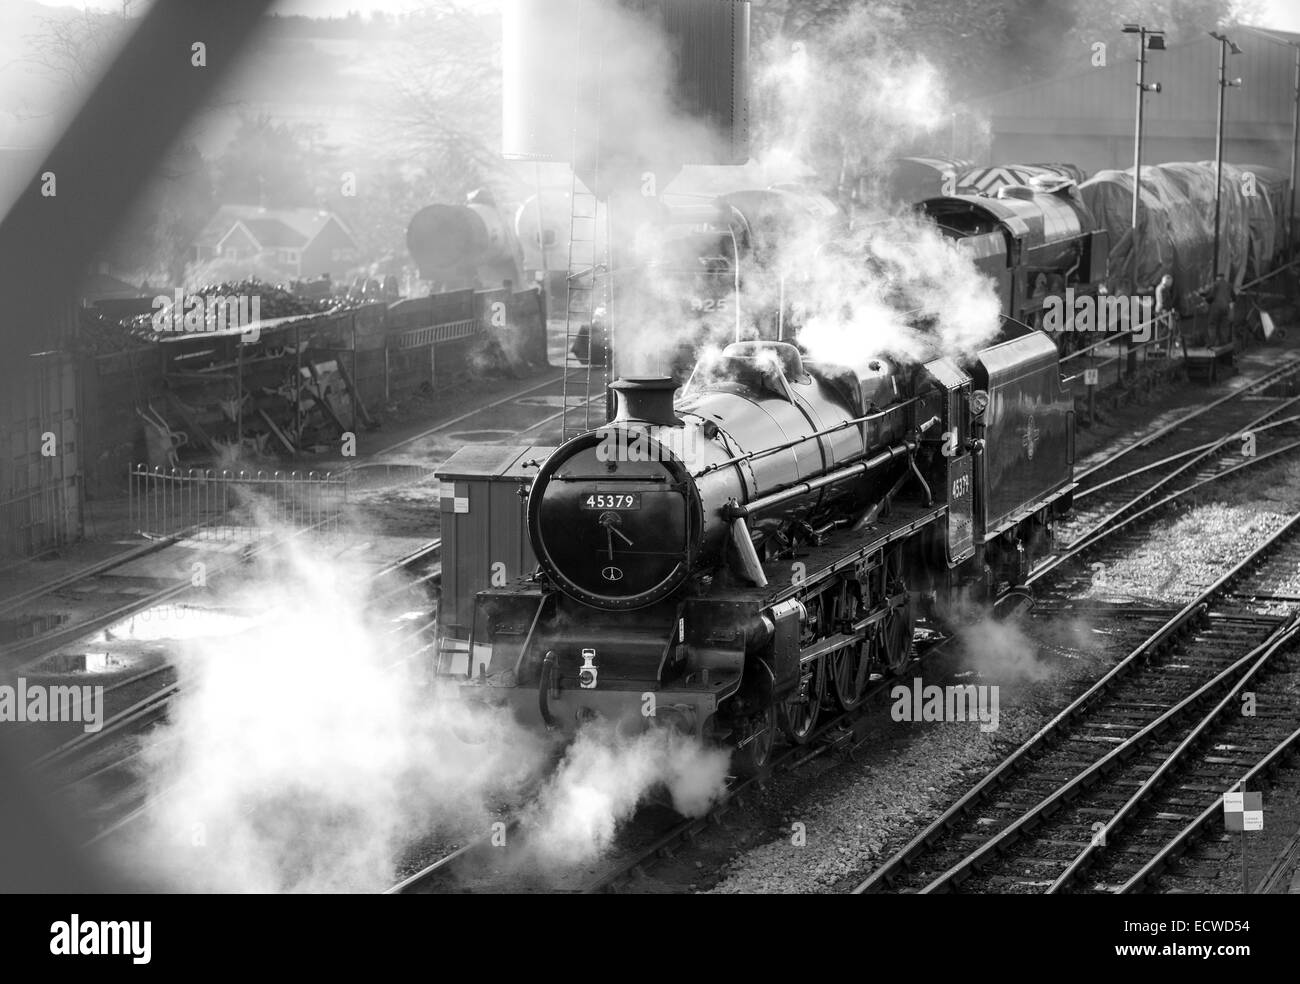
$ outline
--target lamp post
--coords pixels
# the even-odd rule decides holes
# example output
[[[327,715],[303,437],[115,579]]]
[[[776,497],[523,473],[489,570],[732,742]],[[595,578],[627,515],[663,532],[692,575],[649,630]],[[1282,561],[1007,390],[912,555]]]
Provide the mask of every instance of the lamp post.
[[[1293,114],[1293,131],[1291,145],[1289,205],[1286,226],[1288,238],[1287,255],[1288,262],[1294,259],[1296,244],[1296,238],[1294,226],[1296,206],[1297,154],[1300,149],[1300,44],[1291,43],[1295,56],[1295,94]]]
[[[1243,25],[1242,29],[1263,37],[1276,44],[1287,46],[1293,50],[1295,59],[1293,111],[1290,164],[1290,187],[1288,209],[1286,220],[1287,248],[1287,261],[1295,259],[1296,241],[1294,223],[1296,203],[1297,156],[1300,151],[1300,43],[1279,37],[1267,31]]]
[[[1291,41],[1290,45],[1295,51],[1295,95],[1293,113],[1293,131],[1291,143],[1290,178],[1289,204],[1286,226],[1288,239],[1287,252],[1288,261],[1293,260],[1295,255],[1296,239],[1294,224],[1296,208],[1297,154],[1300,149],[1300,45]]]
[[[1134,150],[1134,182],[1131,218],[1132,260],[1132,288],[1135,294],[1138,290],[1140,241],[1139,210],[1141,175],[1141,144],[1144,114],[1144,94],[1149,91],[1157,93],[1161,91],[1160,83],[1147,83],[1145,79],[1146,50],[1165,50],[1163,30],[1150,29],[1140,24],[1130,23],[1123,26],[1123,34],[1139,34],[1139,47]]]
[[[1240,78],[1229,80],[1226,73],[1228,51],[1235,55],[1241,53],[1241,49],[1223,34],[1216,32],[1209,32],[1210,36],[1219,42],[1220,52],[1218,79],[1219,90],[1216,131],[1215,172],[1216,182],[1214,220],[1213,255],[1213,275],[1217,277],[1219,270],[1221,231],[1220,227],[1222,187],[1221,175],[1224,122],[1225,92],[1228,87],[1239,86],[1243,83]]]

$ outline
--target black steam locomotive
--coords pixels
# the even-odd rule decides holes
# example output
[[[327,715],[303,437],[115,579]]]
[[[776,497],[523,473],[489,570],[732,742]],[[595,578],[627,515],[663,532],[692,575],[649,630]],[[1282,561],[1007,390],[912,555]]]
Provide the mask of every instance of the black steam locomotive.
[[[796,743],[809,739],[823,705],[851,709],[863,701],[872,673],[899,673],[910,659],[914,620],[920,608],[959,590],[989,596],[1000,582],[1019,583],[1050,533],[1053,517],[1069,507],[1073,484],[1073,403],[1061,381],[1056,346],[1041,332],[1028,332],[982,350],[968,365],[944,358],[911,367],[875,360],[862,373],[805,359],[795,344],[767,341],[734,343],[696,368],[678,400],[670,378],[627,378],[611,384],[619,403],[616,418],[542,456],[517,455],[506,484],[527,493],[524,577],[476,592],[467,646],[439,657],[442,671],[455,671],[470,698],[511,705],[522,719],[566,732],[599,715],[628,727],[667,726],[735,747],[740,768],[754,770],[768,761],[778,730]],[[461,537],[453,523],[487,506],[444,468],[444,549]]]
[[[1052,183],[1003,186],[996,195],[958,194],[927,199],[919,205],[920,210],[935,221],[943,232],[970,253],[978,269],[994,281],[1004,315],[1037,329],[1043,326],[1045,305],[1049,297],[1062,297],[1068,287],[1079,296],[1096,294],[1108,275],[1109,232],[1100,227],[1082,200],[1075,184],[1062,178]]]

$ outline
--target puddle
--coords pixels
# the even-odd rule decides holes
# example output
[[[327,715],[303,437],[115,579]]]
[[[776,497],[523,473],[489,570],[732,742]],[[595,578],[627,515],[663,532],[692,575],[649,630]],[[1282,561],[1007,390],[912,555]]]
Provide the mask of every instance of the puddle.
[[[225,611],[181,605],[159,605],[130,616],[95,634],[92,643],[189,639],[194,638],[218,638],[242,632],[254,625],[256,620],[248,616]]]
[[[552,396],[532,396],[519,398],[514,402],[518,405],[525,406],[537,406],[558,408],[563,406],[564,398],[561,394]]]
[[[60,674],[82,673],[97,674],[111,674],[139,667],[145,657],[137,653],[117,653],[100,651],[81,653],[57,653],[43,662],[42,667],[45,672]]]
[[[503,430],[483,430],[479,431],[459,432],[448,435],[447,439],[453,442],[474,443],[488,443],[516,439],[516,432]]]
[[[349,489],[368,490],[414,484],[433,477],[434,469],[428,466],[417,464],[385,463],[366,463],[355,467],[348,472]]]

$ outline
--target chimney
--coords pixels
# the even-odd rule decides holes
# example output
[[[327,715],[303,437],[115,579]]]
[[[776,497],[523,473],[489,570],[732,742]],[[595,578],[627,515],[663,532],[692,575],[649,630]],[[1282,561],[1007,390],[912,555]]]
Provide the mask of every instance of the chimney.
[[[610,389],[616,394],[617,408],[613,423],[624,422],[673,427],[684,427],[684,422],[674,414],[673,399],[679,384],[670,377],[623,377],[610,384]]]

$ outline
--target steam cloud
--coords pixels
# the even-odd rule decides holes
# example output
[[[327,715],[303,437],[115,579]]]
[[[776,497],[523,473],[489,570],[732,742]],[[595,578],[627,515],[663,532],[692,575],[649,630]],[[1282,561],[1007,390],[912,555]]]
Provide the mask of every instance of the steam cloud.
[[[608,723],[592,723],[580,731],[555,774],[547,784],[524,824],[530,829],[529,842],[538,861],[545,865],[575,864],[595,858],[611,846],[619,827],[656,788],[666,786],[676,810],[686,816],[701,816],[724,793],[730,753],[718,748],[705,748],[698,741],[658,727],[628,738]]]
[[[778,310],[784,338],[797,337],[812,358],[864,371],[872,361],[886,356],[909,363],[945,356],[966,360],[997,337],[1000,307],[993,282],[978,271],[969,255],[926,219],[882,198],[877,181],[885,162],[949,125],[949,101],[938,70],[922,57],[886,42],[897,30],[888,12],[857,10],[816,36],[798,40],[776,38],[755,81],[759,133],[754,170],[772,176],[817,174],[819,183],[843,203],[852,202],[852,214],[835,219],[819,213],[819,203],[808,197],[808,214],[756,238],[740,261],[740,296],[716,311],[689,312],[682,279],[663,278],[620,300],[618,345],[621,374],[667,372],[681,352],[702,356],[738,338],[775,337]],[[664,132],[692,132],[689,126],[674,119]],[[724,295],[733,285],[714,282],[714,292]]]
[[[366,598],[364,569],[329,557],[321,548],[300,547],[279,566],[260,570],[225,601],[253,613],[254,626],[242,636],[189,640],[178,663],[182,690],[166,723],[145,739],[143,772],[152,804],[136,840],[119,859],[153,883],[188,891],[322,892],[382,890],[395,880],[395,863],[403,848],[419,836],[485,826],[492,796],[520,785],[541,763],[541,749],[508,716],[476,709],[422,687],[414,665],[394,665],[401,648],[392,640],[392,611],[380,611]]]
[[[876,178],[887,159],[909,151],[916,140],[932,135],[949,124],[951,102],[938,69],[922,56],[899,46],[893,39],[907,33],[902,13],[874,6],[853,8],[808,38],[776,37],[770,44],[763,68],[754,78],[760,130],[759,157],[772,168],[786,167],[793,174],[811,165],[826,185],[867,200],[876,197]],[[861,180],[866,187],[850,188]]]
[[[981,676],[1008,682],[1015,680],[1039,681],[1051,675],[1049,668],[1038,659],[1037,646],[1014,619],[1000,621],[987,616],[977,621],[961,627],[957,633],[968,662]]]

